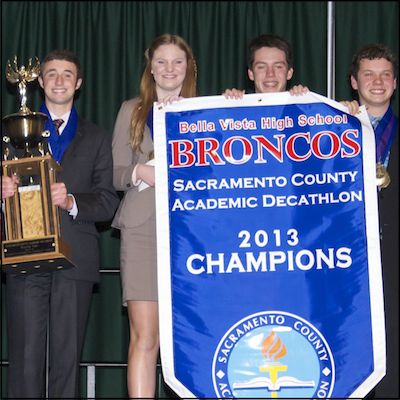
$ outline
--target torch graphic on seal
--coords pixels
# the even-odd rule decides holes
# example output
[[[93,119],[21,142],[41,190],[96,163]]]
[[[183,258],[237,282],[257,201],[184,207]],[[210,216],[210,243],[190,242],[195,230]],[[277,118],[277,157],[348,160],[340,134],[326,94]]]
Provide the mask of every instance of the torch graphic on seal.
[[[275,384],[278,378],[278,373],[283,372],[287,370],[287,365],[284,365],[278,361],[282,357],[286,354],[286,347],[279,338],[273,330],[265,339],[262,344],[261,349],[262,354],[267,360],[266,364],[259,367],[260,372],[268,372],[272,385],[276,385]],[[271,396],[273,399],[278,397],[277,391],[272,391]]]

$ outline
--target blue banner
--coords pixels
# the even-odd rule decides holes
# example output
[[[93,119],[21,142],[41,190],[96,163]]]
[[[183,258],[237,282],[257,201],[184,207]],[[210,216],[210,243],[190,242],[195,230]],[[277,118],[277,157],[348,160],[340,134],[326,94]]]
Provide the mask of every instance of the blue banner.
[[[341,104],[314,93],[297,97],[285,93],[245,95],[241,100],[229,100],[221,96],[186,99],[167,106],[156,106],[154,112],[159,300],[162,367],[165,381],[181,398],[300,398],[363,397],[383,378],[386,366],[384,317],[375,169],[375,150],[374,135],[364,107],[355,118]]]

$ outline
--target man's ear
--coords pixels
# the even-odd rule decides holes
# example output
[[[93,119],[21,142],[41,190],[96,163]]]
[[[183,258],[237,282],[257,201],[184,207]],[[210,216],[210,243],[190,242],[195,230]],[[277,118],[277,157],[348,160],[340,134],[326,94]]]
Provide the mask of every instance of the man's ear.
[[[39,84],[42,89],[44,88],[43,84],[43,80],[41,76],[39,76],[38,79]]]
[[[251,81],[254,81],[254,75],[252,70],[250,69],[248,69],[248,76]]]
[[[358,89],[358,85],[357,80],[353,77],[355,76],[351,76],[350,79],[351,86],[353,90],[357,91]]]
[[[290,80],[292,77],[294,72],[293,68],[290,68],[288,71],[287,76],[287,80]]]
[[[75,90],[78,90],[81,86],[83,81],[82,78],[79,78],[77,81],[76,85]]]

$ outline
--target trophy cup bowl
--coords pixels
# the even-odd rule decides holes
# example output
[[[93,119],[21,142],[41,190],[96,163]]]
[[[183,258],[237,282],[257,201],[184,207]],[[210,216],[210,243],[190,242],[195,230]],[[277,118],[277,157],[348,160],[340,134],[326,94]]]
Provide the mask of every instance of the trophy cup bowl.
[[[34,148],[38,147],[39,143],[42,143],[44,137],[48,137],[48,132],[43,129],[48,118],[46,114],[38,112],[18,112],[20,113],[11,114],[3,118],[4,129],[5,133],[3,136],[3,140],[8,143],[10,143],[17,149],[25,149],[27,154],[25,155],[31,155]]]

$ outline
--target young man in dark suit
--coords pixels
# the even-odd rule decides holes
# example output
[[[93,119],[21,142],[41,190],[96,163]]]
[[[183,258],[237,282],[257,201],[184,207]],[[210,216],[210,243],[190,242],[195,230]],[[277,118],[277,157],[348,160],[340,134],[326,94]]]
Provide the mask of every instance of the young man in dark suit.
[[[79,365],[91,299],[93,286],[99,279],[99,234],[94,223],[111,220],[118,205],[119,200],[113,186],[112,177],[113,169],[111,147],[111,136],[92,123],[79,117],[74,106],[74,97],[82,82],[81,70],[79,60],[72,52],[58,49],[48,54],[42,62],[39,83],[44,91],[45,100],[40,110],[49,117],[45,127],[51,132],[48,143],[53,157],[61,166],[57,181],[51,188],[52,203],[59,207],[61,236],[70,248],[69,258],[76,268],[35,273],[26,275],[7,273],[7,318],[9,349],[8,398],[44,398],[45,392],[46,339],[48,341],[48,358],[49,362],[48,379],[48,397],[54,399],[79,398]],[[52,120],[61,120],[56,128]]]
[[[374,42],[365,46],[355,53],[352,60],[350,75],[351,88],[356,92],[360,104],[365,106],[375,133],[377,163],[381,164],[388,172],[390,180],[380,183],[378,199],[381,236],[381,247],[385,309],[387,374],[367,398],[396,398],[400,397],[399,386],[399,250],[398,244],[399,230],[399,158],[398,119],[394,114],[391,104],[397,85],[398,66],[396,57],[388,47]]]

